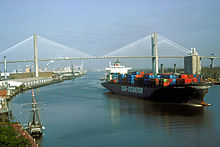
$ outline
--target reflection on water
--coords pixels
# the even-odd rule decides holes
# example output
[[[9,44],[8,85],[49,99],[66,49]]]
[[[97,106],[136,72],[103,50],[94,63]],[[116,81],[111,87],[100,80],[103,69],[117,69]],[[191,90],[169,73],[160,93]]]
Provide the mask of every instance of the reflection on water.
[[[41,137],[33,137],[33,138],[35,142],[38,146],[38,147],[42,147],[42,142],[43,136],[39,136]]]
[[[168,130],[178,126],[185,127],[185,128],[190,127],[198,126],[209,125],[212,123],[212,116],[209,112],[205,112],[204,107],[198,107],[186,105],[176,104],[165,103],[161,103],[145,100],[133,98],[122,96],[112,94],[108,92],[104,94],[108,97],[108,102],[110,110],[110,115],[113,123],[114,122],[115,122],[119,119],[121,119],[121,116],[126,113],[130,115],[141,115],[145,116],[145,121],[149,123],[149,119],[153,120],[153,125],[157,125],[157,127],[162,127],[167,129]]]

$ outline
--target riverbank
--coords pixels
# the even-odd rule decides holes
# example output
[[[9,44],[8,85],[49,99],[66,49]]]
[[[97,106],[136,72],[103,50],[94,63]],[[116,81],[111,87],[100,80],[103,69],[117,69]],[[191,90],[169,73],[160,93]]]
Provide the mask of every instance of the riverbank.
[[[21,126],[19,123],[0,123],[0,146],[28,146],[37,147],[38,145],[34,142],[33,138],[30,137]]]
[[[8,92],[6,92],[4,96],[7,101],[8,105],[12,98],[20,93],[22,93],[27,90],[31,89],[45,86],[61,82],[64,80],[62,79],[55,79],[42,77],[40,78],[34,78],[18,79],[8,80],[9,83],[12,83],[10,86],[9,84],[8,90],[11,90]],[[20,123],[16,123],[11,125],[15,132],[23,136],[27,139],[28,139],[31,144],[31,146],[37,146],[37,143],[41,143],[42,142],[38,139],[33,139],[29,133],[25,130],[24,129]],[[8,116],[8,119],[4,121],[6,123],[10,121],[8,112],[7,112],[3,114],[5,114],[8,115],[4,118],[7,118]],[[17,83],[21,84],[17,87],[14,86],[13,83],[19,84]],[[9,105],[8,110],[10,107]],[[6,127],[7,129],[7,126],[3,126]],[[6,95],[9,94],[11,95]]]
[[[20,79],[8,80],[7,82],[8,86],[6,89],[6,85],[3,89],[0,89],[0,110],[0,122],[8,122],[9,120],[9,111],[10,107],[8,103],[9,103],[12,98],[18,94],[30,89],[37,88],[53,84],[58,83],[63,81],[63,79],[55,79],[46,77],[41,77],[37,78],[32,78]],[[4,84],[1,80],[2,84],[3,86]]]
[[[40,145],[38,144],[37,144],[34,138],[24,129],[20,123],[12,123],[11,126],[13,127],[17,134],[19,134],[29,141],[32,147],[36,147]]]
[[[1,89],[2,96],[1,96],[4,101],[5,105],[1,107],[0,112],[0,122],[2,122],[0,125],[0,135],[1,133],[0,142],[0,146],[27,146],[38,147],[37,140],[36,140],[24,129],[20,123],[9,123],[10,119],[9,118],[9,107],[10,109],[9,103],[12,98],[18,94],[30,89],[36,88],[53,84],[58,83],[64,81],[61,79],[56,79],[50,78],[40,77],[38,78],[32,78],[20,79],[8,80],[7,82],[8,86],[7,88]],[[5,132],[11,132],[12,136],[7,136],[8,133],[2,136],[1,130]],[[25,140],[27,138],[28,142]],[[13,132],[12,130],[14,130],[14,134]],[[13,139],[16,138],[17,140]]]
[[[34,77],[32,78],[16,79],[9,80],[5,81],[1,81],[2,85],[4,85],[5,88],[3,89],[7,90],[6,99],[10,99],[16,95],[16,94],[21,93],[21,92],[29,89],[38,88],[40,87],[49,85],[61,82],[64,80],[62,79],[57,79],[49,77]]]

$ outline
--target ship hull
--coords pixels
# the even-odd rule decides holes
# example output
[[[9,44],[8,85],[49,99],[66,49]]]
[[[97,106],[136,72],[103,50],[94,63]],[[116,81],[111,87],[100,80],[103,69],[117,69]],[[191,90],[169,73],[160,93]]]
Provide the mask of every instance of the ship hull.
[[[208,86],[202,85],[194,84],[185,85],[187,84],[181,85],[171,85],[164,87],[144,87],[128,85],[124,85],[117,83],[107,82],[103,82],[102,84],[105,88],[109,89],[112,93],[126,96],[140,98],[154,101],[165,102],[181,103],[196,104],[204,104],[203,100],[205,95],[208,91]]]

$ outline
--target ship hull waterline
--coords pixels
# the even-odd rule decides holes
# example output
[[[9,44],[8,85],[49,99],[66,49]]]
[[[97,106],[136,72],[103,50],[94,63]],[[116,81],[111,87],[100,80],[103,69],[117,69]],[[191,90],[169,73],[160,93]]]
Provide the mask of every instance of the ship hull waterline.
[[[208,86],[204,85],[192,85],[194,84],[186,85],[172,85],[164,87],[142,87],[130,85],[125,85],[117,83],[109,82],[103,82],[102,85],[104,87],[111,91],[112,93],[120,95],[138,98],[154,101],[162,102],[179,103],[184,104],[207,105],[211,105],[206,103],[204,101],[205,94],[208,92]]]

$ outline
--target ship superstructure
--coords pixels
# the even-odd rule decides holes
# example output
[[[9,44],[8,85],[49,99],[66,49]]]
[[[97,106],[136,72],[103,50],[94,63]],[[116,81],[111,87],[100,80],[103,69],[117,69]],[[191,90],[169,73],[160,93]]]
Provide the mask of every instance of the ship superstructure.
[[[112,66],[110,61],[109,63],[109,67],[105,69],[107,70],[105,71],[109,71],[111,74],[114,73],[127,74],[129,69],[130,70],[133,68],[129,67],[126,67],[121,65],[119,61],[120,60],[116,60]]]

